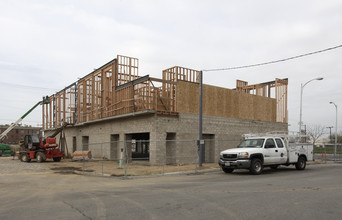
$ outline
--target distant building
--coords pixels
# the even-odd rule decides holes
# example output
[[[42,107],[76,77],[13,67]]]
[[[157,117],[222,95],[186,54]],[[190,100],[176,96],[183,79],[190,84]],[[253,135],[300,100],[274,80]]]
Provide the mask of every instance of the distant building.
[[[22,140],[23,140],[25,135],[32,134],[36,134],[40,136],[41,138],[42,134],[42,128],[40,127],[34,127],[25,125],[23,126],[21,125],[16,127],[7,134],[7,139],[6,137],[3,141],[4,144],[15,145],[17,145],[21,139]],[[9,126],[10,125],[0,125],[0,134],[6,130]]]

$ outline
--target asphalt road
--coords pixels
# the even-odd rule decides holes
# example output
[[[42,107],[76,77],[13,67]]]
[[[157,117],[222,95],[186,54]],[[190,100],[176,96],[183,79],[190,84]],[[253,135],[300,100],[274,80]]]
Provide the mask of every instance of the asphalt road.
[[[307,166],[306,170],[298,171],[291,167],[280,168],[276,171],[265,168],[263,175],[254,176],[244,171],[227,174],[218,171],[196,175],[177,175],[158,177],[149,177],[126,179],[83,176],[71,174],[55,174],[45,170],[25,174],[25,172],[16,174],[0,174],[0,219],[329,219],[341,219],[342,213],[342,164],[318,164]]]

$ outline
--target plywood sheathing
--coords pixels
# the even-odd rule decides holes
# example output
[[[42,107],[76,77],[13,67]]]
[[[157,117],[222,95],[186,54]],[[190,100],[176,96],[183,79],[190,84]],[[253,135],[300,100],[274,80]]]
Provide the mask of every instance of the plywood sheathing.
[[[272,89],[276,90],[275,91],[273,96],[276,100],[276,122],[288,123],[287,122],[288,118],[287,113],[287,91],[288,79],[277,79],[274,81],[272,81],[259,84],[250,85],[246,82],[245,81],[237,80],[236,85],[237,85],[236,90],[240,92],[241,93],[253,94],[259,96],[268,97],[272,97],[271,90]]]
[[[207,85],[203,85],[203,114],[206,115],[234,118],[276,122],[276,101],[275,99],[243,93],[237,91],[224,88]],[[180,113],[198,114],[199,108],[199,84],[181,81],[177,81],[177,108]]]

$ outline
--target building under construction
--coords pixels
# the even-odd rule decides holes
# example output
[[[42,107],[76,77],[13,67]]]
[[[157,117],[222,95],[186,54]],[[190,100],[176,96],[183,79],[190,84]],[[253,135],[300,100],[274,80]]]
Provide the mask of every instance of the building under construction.
[[[147,157],[151,164],[158,164],[162,162],[160,158],[169,158],[168,163],[183,163],[182,155],[193,151],[194,146],[180,143],[176,144],[170,141],[191,140],[198,140],[199,84],[199,77],[200,71],[177,66],[162,70],[162,79],[154,78],[147,75],[139,76],[139,64],[138,59],[119,55],[117,57],[49,98],[51,102],[43,105],[43,126],[46,135],[67,122],[73,125],[65,128],[65,134],[67,146],[72,146],[72,151],[88,149],[97,152],[91,148],[92,143],[111,142],[109,149],[102,153],[109,159],[115,159],[119,157],[123,141],[136,140],[150,140],[148,146],[142,147],[140,152],[135,152],[135,157]],[[229,147],[219,145],[216,140],[239,139],[243,133],[249,133],[275,131],[287,131],[287,79],[277,79],[273,81],[252,85],[244,81],[237,80],[235,90],[207,85],[203,85],[203,139],[211,140],[210,144],[205,144],[205,162],[216,162],[220,151]],[[161,143],[153,141],[166,141]]]

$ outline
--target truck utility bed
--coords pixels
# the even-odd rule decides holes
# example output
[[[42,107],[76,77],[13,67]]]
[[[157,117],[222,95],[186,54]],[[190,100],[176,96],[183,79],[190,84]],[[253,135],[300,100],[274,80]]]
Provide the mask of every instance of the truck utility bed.
[[[309,143],[290,143],[288,147],[288,163],[296,163],[298,159],[298,155],[306,155],[307,159],[307,161],[312,161],[313,159],[313,145]]]

